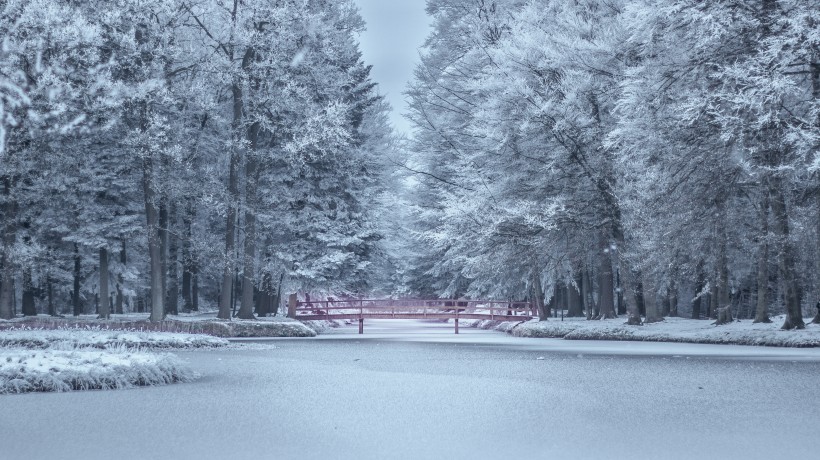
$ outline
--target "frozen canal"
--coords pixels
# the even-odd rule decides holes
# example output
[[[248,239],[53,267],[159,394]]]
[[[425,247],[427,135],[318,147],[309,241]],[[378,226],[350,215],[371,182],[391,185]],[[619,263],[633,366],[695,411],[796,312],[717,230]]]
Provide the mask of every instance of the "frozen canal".
[[[815,394],[820,376],[820,350],[808,350],[639,343],[583,342],[513,338],[500,333],[463,329],[458,337],[452,334],[451,324],[368,321],[364,336],[357,336],[353,327],[314,339],[272,339],[274,347],[178,353],[204,376],[194,383],[136,390],[0,396],[0,457],[7,459],[395,459],[513,459],[577,459],[626,458],[635,459],[722,458],[726,459],[817,458],[815,442],[820,410]]]

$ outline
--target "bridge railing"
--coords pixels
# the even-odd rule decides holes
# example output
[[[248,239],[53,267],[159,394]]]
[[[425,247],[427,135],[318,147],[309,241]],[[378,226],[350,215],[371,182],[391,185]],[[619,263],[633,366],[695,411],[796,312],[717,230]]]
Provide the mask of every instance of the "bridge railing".
[[[458,333],[458,319],[481,319],[511,321],[524,321],[537,317],[537,312],[530,302],[486,300],[436,299],[345,299],[343,300],[325,300],[297,301],[292,311],[294,319],[305,320],[314,320],[355,319],[359,320],[359,332],[363,333],[363,320],[367,318],[430,319],[454,319],[456,333]]]

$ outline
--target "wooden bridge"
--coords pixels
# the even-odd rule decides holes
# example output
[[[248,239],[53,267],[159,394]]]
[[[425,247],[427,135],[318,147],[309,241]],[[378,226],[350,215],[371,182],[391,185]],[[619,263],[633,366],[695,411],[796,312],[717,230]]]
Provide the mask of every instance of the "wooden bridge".
[[[359,333],[363,335],[364,319],[411,319],[454,320],[454,333],[459,334],[458,319],[492,320],[497,321],[527,321],[537,316],[534,306],[528,302],[441,299],[429,300],[363,299],[308,301],[299,301],[292,295],[288,307],[288,316],[300,320],[359,320]]]

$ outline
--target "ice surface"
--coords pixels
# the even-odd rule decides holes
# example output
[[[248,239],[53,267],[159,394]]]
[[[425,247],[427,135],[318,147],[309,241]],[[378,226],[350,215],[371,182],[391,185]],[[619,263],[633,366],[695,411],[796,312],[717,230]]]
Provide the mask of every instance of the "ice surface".
[[[351,325],[315,339],[275,339],[273,349],[190,351],[178,354],[204,376],[193,383],[128,391],[30,395],[1,398],[0,424],[4,439],[3,452],[8,458],[125,459],[165,458],[184,459],[358,459],[483,458],[656,459],[720,458],[731,459],[813,458],[818,404],[812,401],[820,369],[818,350],[752,347],[521,339],[496,332],[464,329],[456,337],[450,324],[367,321],[363,337]],[[783,442],[784,433],[806,442]],[[47,438],[31,427],[49,427]],[[104,426],[104,436],[87,437]]]

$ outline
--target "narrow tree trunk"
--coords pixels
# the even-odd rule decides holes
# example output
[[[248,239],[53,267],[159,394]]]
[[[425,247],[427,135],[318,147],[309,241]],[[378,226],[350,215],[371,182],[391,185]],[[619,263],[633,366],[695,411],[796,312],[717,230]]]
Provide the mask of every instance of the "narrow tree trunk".
[[[99,250],[99,291],[100,301],[98,318],[103,319],[110,319],[110,297],[108,281],[109,276],[108,259],[108,249],[102,246]]]
[[[231,319],[231,305],[233,290],[234,263],[236,236],[236,228],[237,210],[239,198],[239,169],[240,157],[238,144],[231,147],[230,167],[228,182],[228,191],[227,222],[225,243],[225,262],[219,306],[218,319]],[[243,96],[241,87],[239,82],[235,82],[232,86],[233,104],[233,121],[232,128],[235,135],[238,139],[243,117]]]
[[[544,321],[548,320],[550,312],[545,304],[544,294],[541,279],[541,274],[539,270],[534,270],[532,276],[532,291],[533,301],[537,309],[539,321]]]
[[[167,314],[178,315],[179,282],[178,281],[178,243],[176,223],[177,215],[175,204],[172,201],[169,207],[168,226],[166,231],[168,243],[168,276],[166,310]]]
[[[254,305],[254,300],[256,245],[256,200],[258,183],[260,176],[259,164],[256,155],[257,144],[260,127],[258,123],[254,123],[248,130],[248,139],[250,143],[251,153],[246,160],[245,209],[245,228],[243,273],[241,306],[238,315],[240,319],[254,319],[253,309]]]
[[[584,269],[582,273],[582,279],[583,283],[582,296],[586,309],[586,319],[592,319],[598,315],[597,307],[592,294],[593,288],[591,280],[590,272],[588,269]]]
[[[50,276],[51,275],[47,275],[46,280],[47,299],[48,307],[48,314],[51,316],[57,316],[57,312],[53,300],[53,282]]]
[[[634,286],[632,280],[633,275],[629,266],[622,253],[618,252],[619,260],[621,283],[623,293],[623,297],[628,317],[627,322],[628,325],[641,325],[642,321],[637,302],[637,294]]]
[[[158,230],[159,234],[160,250],[161,290],[164,297],[164,315],[167,315],[168,310],[167,306],[168,278],[168,247],[169,235],[168,226],[169,222],[167,197],[160,196]]]
[[[645,322],[650,323],[663,321],[663,318],[658,310],[658,299],[657,292],[652,281],[645,276],[643,276],[642,284],[643,286],[643,296],[645,308]]]
[[[669,308],[668,315],[671,317],[675,317],[679,316],[678,309],[678,288],[677,283],[673,277],[669,289]]]
[[[569,297],[567,317],[583,317],[583,295],[582,297],[583,285],[581,270],[577,270],[574,276],[574,285],[571,283],[567,285]]]
[[[2,245],[3,243],[1,266],[2,264],[2,284],[0,284],[0,319],[11,319],[14,317],[13,306],[13,277],[14,275],[13,266],[10,255],[16,238],[16,207],[11,196],[11,179],[8,177],[4,177],[3,182],[5,203],[3,215],[2,230]]]
[[[727,308],[731,309],[731,295],[729,283],[728,261],[727,248],[727,239],[725,223],[726,217],[724,205],[722,205],[720,228],[720,239],[718,263],[718,301],[717,308],[712,313],[717,316],[719,308]]]
[[[80,297],[81,275],[81,257],[79,251],[79,246],[76,242],[74,245],[74,259],[73,282],[73,292],[72,297],[73,315],[78,316],[82,314],[81,300]]]
[[[800,296],[797,284],[797,280],[793,250],[790,239],[789,220],[785,197],[780,179],[770,181],[770,195],[775,233],[778,239],[779,258],[779,276],[782,281],[786,311],[786,319],[782,327],[784,330],[805,328],[800,301]]]
[[[754,323],[772,323],[768,313],[769,261],[769,243],[768,214],[769,202],[768,189],[762,190],[761,211],[761,234],[757,265],[757,302]]]
[[[157,198],[153,182],[153,160],[148,153],[143,162],[143,184],[148,234],[148,243],[151,279],[150,284],[151,308],[150,321],[155,322],[161,321],[165,318],[164,303],[164,294],[162,262],[162,246],[159,225],[159,210],[157,206]]]
[[[115,314],[124,314],[123,304],[124,302],[124,276],[122,272],[125,268],[127,263],[126,246],[125,239],[121,240],[120,257],[120,272],[117,277],[117,288],[116,301]]]
[[[598,303],[599,307],[599,314],[594,318],[598,320],[615,318],[614,293],[612,254],[609,240],[603,233],[599,238],[599,266],[598,275],[599,299]]]
[[[192,284],[191,288],[192,308],[193,311],[199,311],[198,305],[199,307],[198,296],[198,266],[194,263],[192,271]]]
[[[183,267],[182,282],[183,311],[189,312],[193,310],[192,293],[193,254],[192,253],[192,224],[195,210],[194,209],[193,200],[189,198],[183,213],[183,226],[184,236],[182,242],[182,263]]]
[[[692,302],[692,319],[700,319],[702,311],[702,306],[704,302],[704,296],[707,295],[703,292],[706,286],[705,275],[703,268],[704,263],[702,259],[698,263],[696,270],[697,276],[695,283],[695,297]]]
[[[22,306],[21,311],[24,316],[37,316],[37,311],[35,303],[35,298],[34,287],[32,279],[31,268],[28,267],[23,270],[22,283]]]

